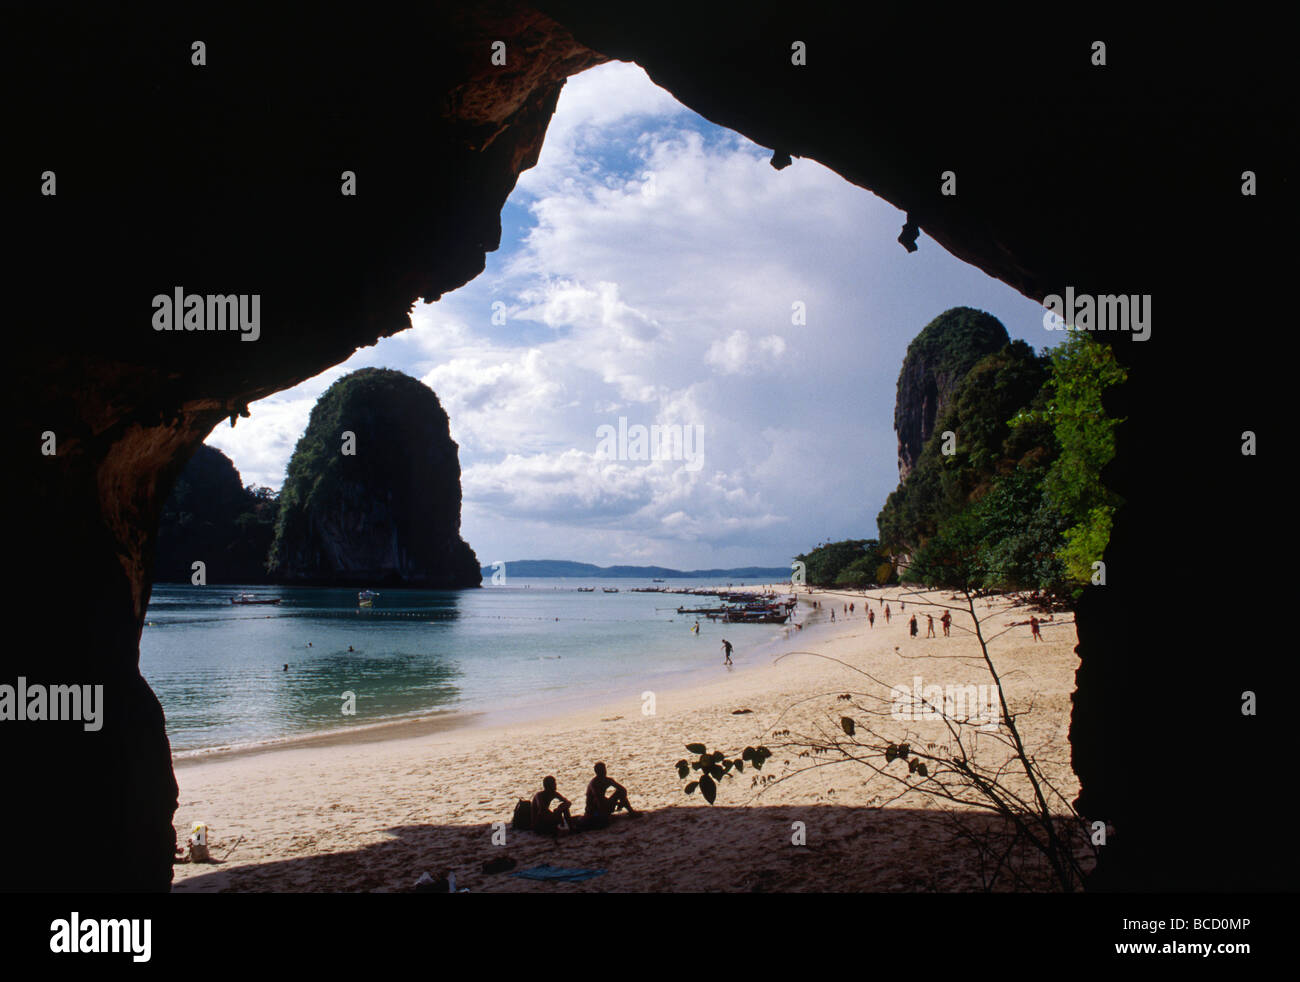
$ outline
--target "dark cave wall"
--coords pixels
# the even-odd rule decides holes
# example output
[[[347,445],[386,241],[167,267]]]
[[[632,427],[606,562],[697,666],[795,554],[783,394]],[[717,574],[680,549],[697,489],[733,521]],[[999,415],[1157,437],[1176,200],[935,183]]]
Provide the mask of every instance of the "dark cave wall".
[[[23,803],[0,816],[6,888],[167,889],[176,792],[160,707],[136,669],[158,511],[189,452],[219,421],[405,327],[412,300],[437,297],[476,276],[500,237],[499,211],[520,170],[533,164],[565,76],[610,58],[633,58],[688,106],[770,148],[817,160],[903,209],[940,245],[1033,298],[1059,291],[1152,293],[1155,324],[1150,342],[1113,339],[1132,376],[1114,402],[1127,417],[1109,478],[1126,499],[1111,540],[1108,585],[1089,592],[1079,616],[1081,666],[1071,734],[1085,813],[1116,825],[1096,887],[1267,885],[1283,874],[1243,858],[1278,819],[1246,754],[1268,743],[1265,721],[1240,716],[1241,690],[1271,691],[1295,673],[1251,646],[1219,648],[1168,621],[1192,599],[1198,617],[1218,590],[1227,614],[1236,571],[1266,571],[1277,553],[1280,494],[1238,450],[1243,428],[1272,436],[1265,398],[1281,389],[1282,359],[1257,356],[1276,320],[1269,285],[1284,283],[1288,256],[1269,247],[1290,210],[1289,176],[1261,165],[1261,198],[1239,196],[1241,170],[1294,156],[1294,118],[1282,100],[1282,32],[1258,23],[1216,31],[1214,56],[1190,59],[1206,42],[1188,25],[1144,32],[1096,7],[1086,20],[1037,12],[1036,45],[973,14],[874,12],[859,25],[835,5],[751,3],[744,14],[665,5],[620,25],[617,10],[592,3],[499,3],[464,9],[436,2],[397,16],[365,9],[340,20],[260,10],[254,30],[222,8],[16,14],[9,36],[16,89],[4,168],[16,243],[14,362],[7,415],[19,440],[10,487],[17,566],[5,578],[41,631],[38,642],[6,649],[4,677],[108,685],[104,732],[51,724],[0,733]],[[152,332],[150,297],[179,285],[197,293],[261,293],[261,339]],[[1195,805],[1207,776],[1236,795],[1208,835]],[[73,847],[86,814],[95,816],[108,856],[89,865]],[[1105,74],[1086,65],[1092,36],[1114,37]],[[47,429],[59,437],[57,458],[30,452]],[[790,40],[808,42],[809,66],[789,65]],[[57,171],[58,197],[38,196],[40,173]],[[957,198],[939,196],[941,171],[958,172]],[[358,173],[357,198],[337,193],[343,169]],[[508,42],[506,68],[490,65],[490,41]],[[207,41],[208,66],[189,65],[192,40]]]

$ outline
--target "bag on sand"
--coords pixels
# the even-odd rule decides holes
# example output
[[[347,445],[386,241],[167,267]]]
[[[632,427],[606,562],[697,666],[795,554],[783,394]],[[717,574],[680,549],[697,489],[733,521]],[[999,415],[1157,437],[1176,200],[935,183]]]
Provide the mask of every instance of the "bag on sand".
[[[512,828],[519,830],[530,830],[532,826],[531,802],[524,799],[519,799],[515,807],[512,822]]]
[[[205,823],[195,823],[188,840],[190,849],[189,861],[193,863],[201,863],[211,862],[207,838],[208,828]]]

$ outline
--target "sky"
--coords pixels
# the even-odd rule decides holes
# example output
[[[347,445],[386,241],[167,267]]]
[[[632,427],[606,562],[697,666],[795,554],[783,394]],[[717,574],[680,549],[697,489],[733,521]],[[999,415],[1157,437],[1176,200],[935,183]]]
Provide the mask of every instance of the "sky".
[[[366,348],[321,375],[251,405],[251,418],[217,426],[206,442],[231,456],[245,483],[280,488],[288,461],[317,398],[338,378],[361,367],[393,367],[420,379],[439,395],[459,447],[463,493],[462,534],[483,563],[538,558],[692,568],[783,565],[823,541],[876,536],[875,517],[898,480],[893,411],[898,376],[909,340],[944,309],[965,305],[988,311],[1037,350],[1056,341],[1043,327],[1043,307],[952,256],[923,234],[911,255],[897,242],[905,214],[812,160],[801,159],[779,172],[769,165],[771,152],[686,110],[633,64],[614,62],[586,71],[566,83],[536,166],[522,174],[502,213],[503,241],[478,278],[434,303],[414,305],[411,329]],[[680,426],[693,439],[643,460],[633,427]],[[623,418],[632,440],[607,439]]]

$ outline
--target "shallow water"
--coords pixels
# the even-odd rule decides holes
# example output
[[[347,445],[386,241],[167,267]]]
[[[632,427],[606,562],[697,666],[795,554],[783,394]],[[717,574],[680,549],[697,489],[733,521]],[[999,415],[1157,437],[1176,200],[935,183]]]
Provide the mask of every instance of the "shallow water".
[[[737,663],[782,635],[780,626],[713,623],[702,617],[699,635],[690,633],[695,617],[677,614],[675,608],[713,605],[706,597],[629,592],[630,588],[653,585],[647,580],[512,579],[509,585],[462,591],[382,590],[372,609],[358,608],[356,589],[155,585],[141,640],[141,670],[162,702],[173,752],[183,753],[223,746],[239,746],[367,724],[446,713],[481,713],[498,717],[579,699],[638,694],[657,685],[680,682],[722,663],[721,637],[733,642]],[[232,606],[230,596],[243,593],[282,598],[279,606]],[[344,715],[344,694],[355,694],[355,715]],[[657,587],[692,588],[702,584],[672,580]],[[578,586],[595,586],[595,593],[578,593]],[[618,594],[603,594],[605,585],[619,588]]]

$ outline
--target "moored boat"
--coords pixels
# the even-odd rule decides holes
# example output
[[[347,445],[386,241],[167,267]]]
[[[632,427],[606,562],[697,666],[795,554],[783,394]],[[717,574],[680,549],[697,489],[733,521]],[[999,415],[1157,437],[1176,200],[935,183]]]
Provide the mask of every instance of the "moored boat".
[[[237,605],[277,605],[281,602],[281,598],[277,597],[271,598],[258,598],[250,594],[244,594],[230,598],[231,603]]]

